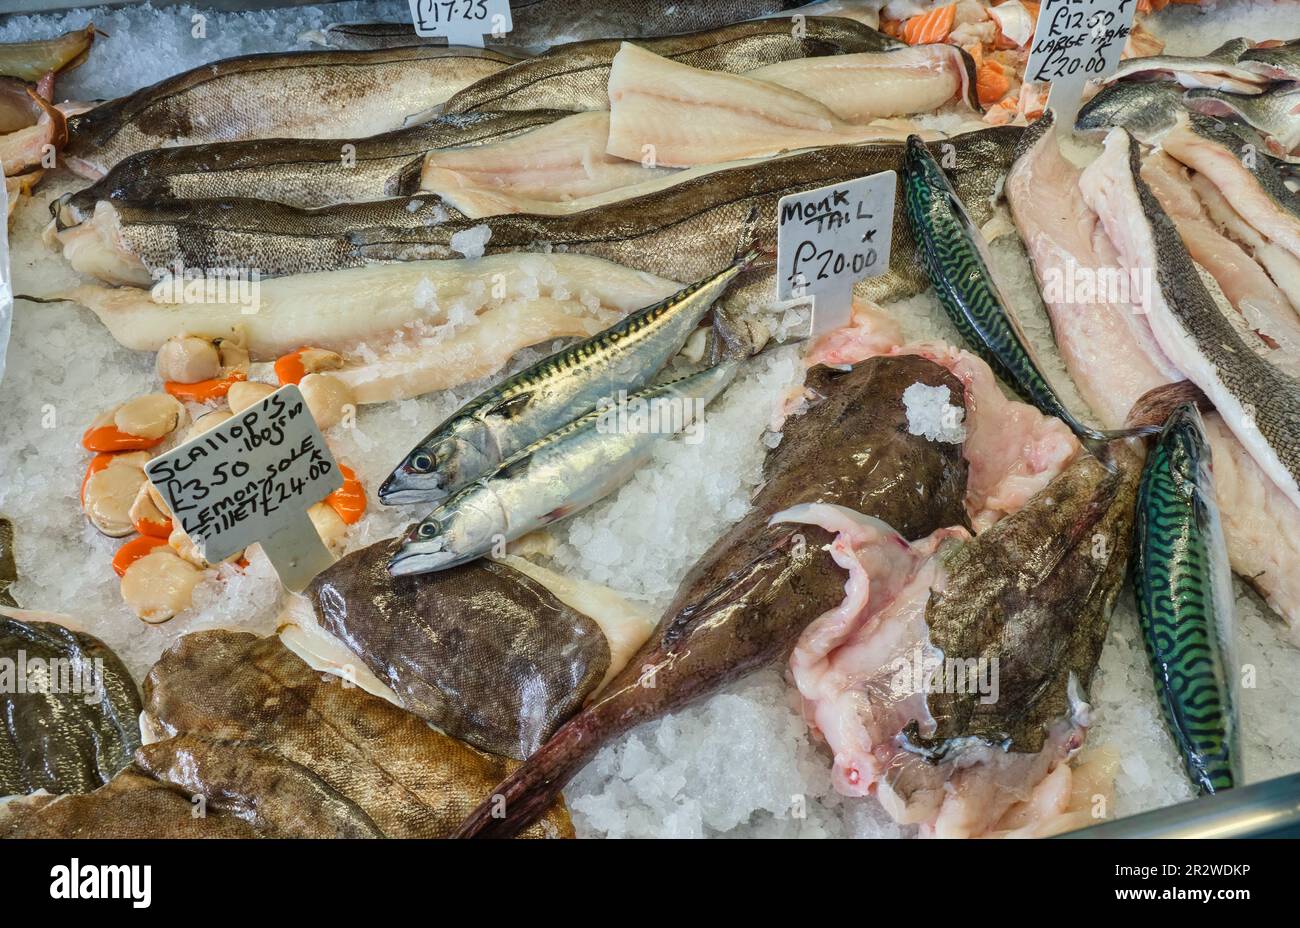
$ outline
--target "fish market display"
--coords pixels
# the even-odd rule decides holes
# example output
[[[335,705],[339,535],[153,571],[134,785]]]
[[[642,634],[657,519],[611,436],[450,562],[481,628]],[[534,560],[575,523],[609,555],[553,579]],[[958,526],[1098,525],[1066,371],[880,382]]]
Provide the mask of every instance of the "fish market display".
[[[422,439],[378,489],[379,500],[387,504],[435,501],[494,471],[504,461],[554,431],[594,410],[602,399],[614,397],[620,389],[633,392],[646,385],[680,349],[721,294],[741,272],[741,265],[734,265],[716,275],[630,315],[594,337],[575,344],[511,377],[474,399]]]
[[[737,73],[796,58],[888,50],[900,44],[870,28],[846,19],[809,17],[798,36],[787,18],[759,20],[694,33],[639,40],[637,45],[651,53],[694,68]],[[445,103],[444,113],[541,109],[608,110],[611,102],[607,92],[613,61],[622,44],[618,38],[562,45],[513,66],[466,88]]]
[[[844,575],[824,549],[832,536],[819,528],[767,523],[772,515],[792,505],[815,502],[846,506],[894,524],[904,536],[921,537],[939,528],[963,523],[966,467],[957,444],[939,444],[909,433],[902,392],[914,383],[948,387],[958,405],[963,395],[958,381],[937,365],[916,356],[871,359],[847,373],[820,367],[810,373],[807,385],[825,399],[785,423],[782,442],[766,457],[763,485],[746,517],[716,542],[688,573],[662,620],[643,648],[590,706],[574,717],[495,792],[505,797],[505,818],[496,818],[485,803],[459,829],[462,836],[510,836],[532,822],[603,743],[640,723],[679,708],[756,669],[783,658],[807,623],[843,599]],[[923,487],[922,493],[897,493],[900,484]]]
[[[513,57],[495,51],[451,46],[406,48],[369,52],[330,51],[256,55],[220,61],[154,84],[69,121],[70,141],[64,153],[69,165],[85,178],[98,179],[120,161],[136,152],[162,147],[263,138],[357,138],[393,130],[418,122],[460,89],[511,64]],[[332,88],[326,95],[319,91],[323,84]]]
[[[1083,425],[1063,404],[1042,373],[994,280],[980,235],[939,164],[920,139],[914,135],[908,140],[903,172],[906,211],[924,263],[941,304],[968,343],[1011,385],[1043,411],[1064,420],[1079,437],[1101,441],[1105,436]]]
[[[1234,663],[1222,655],[1231,654],[1233,633],[1231,585],[1222,530],[1218,518],[1209,449],[1195,405],[1177,408],[1152,448],[1138,494],[1133,579],[1144,638],[1165,717],[1182,754],[1190,778],[1202,793],[1214,793],[1241,783],[1239,735],[1232,681]]]
[[[421,124],[370,137],[350,139],[262,139],[144,150],[122,160],[95,184],[60,198],[57,218],[67,227],[90,218],[98,200],[125,200],[137,203],[168,199],[251,198],[307,208],[411,194],[418,191],[420,163],[432,149],[486,145],[551,122],[564,113],[542,110],[513,113],[439,116]]]
[[[528,446],[505,461],[496,470],[457,491],[411,529],[389,562],[389,572],[396,577],[450,568],[484,555],[503,540],[510,542],[591,506],[625,482],[649,459],[659,441],[701,424],[705,407],[725,389],[738,373],[740,360],[723,360],[708,369],[626,395],[625,409],[616,406],[589,413]]]
[[[435,4],[452,37],[417,36],[406,10],[281,3],[257,11],[120,4],[90,25],[84,10],[0,16],[0,144],[8,234],[0,237],[0,398],[0,838],[1049,837],[1195,799],[1194,816],[1300,769],[1300,737],[1288,714],[1300,670],[1300,33],[1293,1],[1136,0],[1131,29],[1110,45],[1118,70],[1087,64],[1079,106],[1028,73],[1040,16],[1066,14],[1027,0],[724,0],[714,3],[514,0],[509,30],[493,4]],[[258,413],[278,390],[296,390],[319,436],[284,455],[330,452],[332,491],[257,468]],[[239,510],[208,510],[240,539],[208,551],[149,462],[189,454],[201,489],[233,476]],[[290,518],[321,567],[284,584]],[[880,174],[896,185],[888,213],[846,187]],[[820,290],[778,300],[806,262],[810,242]],[[836,192],[795,212],[783,199]],[[824,332],[829,291],[843,323]]]
[[[0,715],[4,720],[5,737],[0,742],[0,797],[43,790],[51,794],[88,793],[108,782],[129,763],[140,742],[137,720],[142,706],[136,684],[116,654],[97,638],[49,620],[47,615],[0,606],[0,650],[9,678],[0,697]],[[6,540],[0,562],[11,558]],[[7,599],[7,591],[0,591],[0,599]]]
[[[582,589],[575,597],[572,584],[558,583],[544,570],[537,579],[506,562],[482,560],[429,577],[391,579],[386,567],[398,543],[392,539],[352,553],[315,579],[307,592],[323,630],[345,642],[398,697],[403,706],[452,736],[494,754],[523,759],[532,753],[612,675],[653,626],[638,611],[624,602],[603,600]]]

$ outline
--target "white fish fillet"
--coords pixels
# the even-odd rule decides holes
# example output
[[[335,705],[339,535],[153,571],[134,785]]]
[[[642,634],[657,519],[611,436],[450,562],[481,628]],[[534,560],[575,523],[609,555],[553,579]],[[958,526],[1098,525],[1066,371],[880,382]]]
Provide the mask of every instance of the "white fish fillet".
[[[134,350],[156,351],[168,337],[179,334],[219,337],[243,335],[254,360],[269,360],[306,344],[329,348],[347,355],[365,342],[384,343],[404,331],[409,338],[434,333],[453,319],[464,321],[489,309],[516,301],[550,299],[568,315],[586,318],[603,309],[622,314],[660,300],[679,288],[676,283],[590,256],[563,253],[541,254],[511,253],[475,259],[410,262],[282,277],[259,282],[253,307],[229,302],[155,302],[147,289],[83,285],[57,297],[83,304],[96,313],[119,343]]]
[[[1142,175],[1171,219],[1193,259],[1209,271],[1230,303],[1242,315],[1253,330],[1273,341],[1292,365],[1300,358],[1300,319],[1291,303],[1249,254],[1223,234],[1206,212],[1182,166],[1162,152],[1154,152],[1143,164]]]
[[[518,136],[479,147],[435,149],[426,156],[421,175],[421,189],[442,193],[462,188],[493,190],[536,200],[562,202],[644,182],[668,173],[664,168],[643,167],[641,163],[607,155],[610,115],[606,112],[585,112],[570,116]]]
[[[1253,584],[1293,629],[1293,636],[1300,644],[1300,511],[1262,471],[1216,413],[1205,415],[1207,437],[1211,446],[1216,495],[1233,570]],[[1148,390],[1183,378],[1154,344],[1145,316],[1127,308],[1049,300],[1047,306],[1056,343],[1079,392],[1107,430],[1122,427],[1133,403]],[[1023,158],[1007,178],[1006,195],[1040,284],[1051,275],[1062,273],[1070,267],[1095,267],[1098,220],[1084,202],[1079,189],[1080,170],[1063,158],[1052,136],[1038,144],[1032,158]],[[1144,342],[1132,336],[1131,319],[1148,329]]]
[[[54,223],[48,226],[46,236],[63,249],[64,257],[78,273],[91,276],[110,284],[147,287],[153,283],[153,277],[141,258],[127,247],[122,239],[119,213],[111,202],[100,200],[89,219],[60,231],[54,231]]]
[[[768,155],[797,148],[905,137],[905,132],[848,123],[819,101],[777,85],[745,76],[694,68],[662,57],[626,42],[614,59],[608,84],[611,112],[608,154],[635,161],[648,161],[660,166],[683,167]]]
[[[1235,210],[1261,234],[1300,258],[1300,219],[1283,209],[1272,200],[1233,152],[1200,136],[1189,127],[1187,117],[1182,115],[1177,124],[1163,136],[1161,146],[1165,152],[1210,180],[1229,200]]]
[[[823,104],[844,122],[862,124],[878,118],[930,112],[966,93],[966,73],[959,50],[950,44],[914,46],[894,51],[799,58],[771,64],[745,73],[745,77],[772,83],[804,95]]]

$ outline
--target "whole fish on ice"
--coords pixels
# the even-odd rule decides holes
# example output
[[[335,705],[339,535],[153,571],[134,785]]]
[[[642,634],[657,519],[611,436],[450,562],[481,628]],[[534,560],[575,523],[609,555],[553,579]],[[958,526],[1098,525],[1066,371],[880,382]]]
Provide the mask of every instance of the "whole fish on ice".
[[[1132,575],[1140,623],[1165,719],[1182,755],[1189,777],[1202,794],[1213,794],[1241,783],[1239,735],[1233,680],[1233,593],[1222,529],[1219,522],[1210,454],[1201,418],[1193,404],[1175,409],[1150,452],[1139,489]]]
[[[615,396],[620,389],[633,393],[647,384],[680,349],[708,311],[743,269],[738,263],[663,300],[630,314],[599,334],[568,347],[519,372],[474,398],[422,439],[379,487],[378,496],[385,505],[436,501],[497,468],[501,463],[540,439],[595,409],[601,400]]]
[[[507,66],[516,59],[498,51],[440,45],[360,52],[328,51],[273,53],[223,59],[162,80],[69,120],[70,139],[64,154],[70,167],[84,177],[96,180],[129,155],[152,148],[260,138],[360,138],[394,130],[430,117],[434,109],[460,89]]]

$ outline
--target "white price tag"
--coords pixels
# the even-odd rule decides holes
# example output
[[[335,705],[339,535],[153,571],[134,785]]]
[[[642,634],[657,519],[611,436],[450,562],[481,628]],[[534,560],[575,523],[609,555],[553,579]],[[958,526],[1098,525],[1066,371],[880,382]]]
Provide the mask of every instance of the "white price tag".
[[[498,39],[513,29],[509,0],[408,0],[416,33],[421,36],[447,38],[449,43],[482,47],[484,42],[483,36],[489,34]]]
[[[1058,124],[1071,125],[1079,107],[1084,87],[1089,80],[1100,80],[1114,72],[1131,31],[1137,0],[1042,0],[1025,75],[1025,81],[1051,82],[1048,103],[1059,115]]]
[[[889,268],[897,175],[896,171],[886,171],[855,180],[782,197],[778,205],[777,238],[778,300],[813,299],[813,331],[814,336],[849,323],[852,311],[852,289],[857,280],[882,274]]]
[[[209,562],[216,563],[259,541],[285,586],[297,592],[334,560],[307,515],[307,509],[343,485],[343,476],[296,385],[290,384],[270,395],[261,402],[146,464],[145,472],[166,501],[175,519]]]

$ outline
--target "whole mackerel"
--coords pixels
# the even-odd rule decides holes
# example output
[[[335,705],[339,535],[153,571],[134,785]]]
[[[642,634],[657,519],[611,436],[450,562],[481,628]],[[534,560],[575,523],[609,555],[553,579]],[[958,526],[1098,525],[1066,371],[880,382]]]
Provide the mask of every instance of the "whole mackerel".
[[[381,485],[377,495],[385,505],[437,501],[494,470],[504,461],[540,439],[595,409],[602,399],[613,398],[620,389],[633,393],[648,383],[679,350],[721,294],[741,272],[743,265],[738,263],[659,302],[631,314],[600,333],[548,357],[477,396],[423,438]]]
[[[902,176],[905,210],[924,266],[941,304],[964,339],[1011,387],[1046,414],[1062,419],[1081,440],[1101,442],[1130,433],[1100,431],[1084,425],[1063,403],[1042,372],[1029,343],[997,285],[982,236],[939,163],[917,135],[908,138]]]
[[[727,359],[712,367],[625,397],[629,415],[645,414],[648,424],[643,428],[619,421],[620,404],[590,413],[539,440],[502,464],[496,471],[460,489],[412,528],[390,561],[388,570],[395,577],[451,568],[485,555],[501,542],[509,542],[589,507],[622,485],[649,459],[659,442],[700,422],[704,407],[726,389],[740,369],[741,359]]]
[[[401,48],[376,51],[322,51],[261,54],[224,59],[166,79],[68,120],[70,140],[63,154],[74,171],[95,180],[131,154],[152,148],[258,138],[358,138],[391,131],[427,118],[456,91],[513,63],[517,58],[498,51],[450,46]]]
[[[1149,452],[1138,493],[1132,573],[1139,619],[1162,710],[1193,784],[1206,795],[1240,784],[1238,733],[1231,661],[1233,594],[1224,538],[1218,516],[1209,449],[1196,405],[1186,404],[1173,412]]]
[[[60,197],[50,208],[63,227],[85,220],[100,199],[151,202],[167,199],[251,198],[310,208],[417,193],[424,154],[436,148],[478,146],[514,136],[564,117],[563,111],[540,111],[440,116],[421,124],[373,136],[359,138],[301,139],[274,138],[146,150],[125,158],[96,183],[77,192]]]
[[[686,34],[636,40],[640,47],[678,62],[709,70],[741,73],[781,61],[827,55],[883,51],[901,47],[901,43],[853,20],[833,17],[807,17],[801,30],[793,29],[788,19],[759,20]],[[523,110],[543,108],[576,111],[609,109],[608,85],[613,59],[624,39],[620,38],[568,43],[525,60],[466,88],[445,103],[444,113]]]

